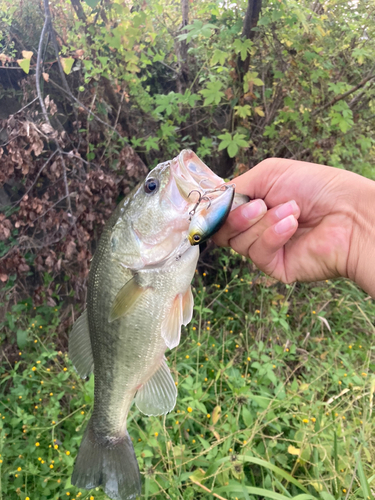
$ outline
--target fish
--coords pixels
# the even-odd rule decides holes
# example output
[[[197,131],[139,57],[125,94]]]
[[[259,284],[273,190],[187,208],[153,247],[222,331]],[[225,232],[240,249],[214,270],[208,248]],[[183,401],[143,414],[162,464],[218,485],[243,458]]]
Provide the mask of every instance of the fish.
[[[141,494],[140,472],[132,443],[127,430],[127,416],[134,400],[139,411],[148,416],[164,415],[173,410],[176,404],[177,388],[165,358],[165,352],[179,345],[182,325],[187,325],[192,319],[194,302],[191,286],[199,254],[199,245],[214,233],[224,222],[234,202],[239,205],[247,201],[247,197],[235,194],[235,184],[226,184],[199,159],[193,151],[184,150],[173,160],[158,164],[147,176],[117,207],[104,228],[92,261],[89,274],[86,309],[75,323],[69,337],[69,355],[78,374],[84,379],[94,372],[94,406],[76,458],[71,481],[76,487],[88,489],[100,486],[112,500],[132,500]]]

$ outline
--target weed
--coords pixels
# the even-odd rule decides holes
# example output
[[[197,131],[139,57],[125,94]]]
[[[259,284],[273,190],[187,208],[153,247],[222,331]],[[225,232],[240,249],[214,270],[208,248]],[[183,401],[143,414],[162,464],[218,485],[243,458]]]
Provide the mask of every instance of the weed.
[[[180,346],[167,354],[178,389],[177,406],[165,417],[144,417],[134,407],[129,417],[128,426],[143,477],[145,499],[154,500],[169,498],[193,499],[200,498],[251,499],[262,498],[307,500],[311,498],[324,500],[372,498],[373,464],[375,460],[375,441],[373,433],[373,396],[375,390],[373,324],[375,305],[357,287],[345,280],[308,285],[281,285],[252,270],[241,257],[221,252],[216,270],[206,270],[195,278],[195,312],[193,321],[184,332]],[[98,500],[106,498],[102,490],[80,491],[71,485],[70,478],[84,428],[90,415],[93,399],[93,377],[87,382],[79,380],[65,353],[54,349],[54,337],[60,314],[59,307],[44,306],[33,308],[29,300],[13,307],[3,323],[3,333],[18,342],[16,360],[4,351],[0,379],[2,390],[0,425],[1,499],[37,500],[92,498]]]

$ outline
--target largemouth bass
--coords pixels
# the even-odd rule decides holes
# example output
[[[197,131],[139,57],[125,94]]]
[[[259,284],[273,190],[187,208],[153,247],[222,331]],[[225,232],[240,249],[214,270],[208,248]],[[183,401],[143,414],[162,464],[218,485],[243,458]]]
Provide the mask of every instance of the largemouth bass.
[[[147,415],[161,415],[170,412],[175,406],[177,394],[176,386],[164,356],[165,351],[179,345],[182,325],[190,323],[193,311],[193,298],[190,285],[194,274],[199,253],[198,245],[220,227],[231,209],[234,195],[234,185],[225,185],[192,151],[184,150],[174,160],[159,164],[118,206],[104,228],[89,273],[87,308],[74,325],[69,341],[69,355],[79,375],[86,378],[94,370],[94,408],[82,440],[72,476],[72,484],[85,489],[90,489],[101,485],[108,496],[115,500],[134,500],[141,492],[139,470],[132,443],[126,428],[127,415],[134,400],[138,410]],[[247,198],[238,198],[236,205],[243,203]]]

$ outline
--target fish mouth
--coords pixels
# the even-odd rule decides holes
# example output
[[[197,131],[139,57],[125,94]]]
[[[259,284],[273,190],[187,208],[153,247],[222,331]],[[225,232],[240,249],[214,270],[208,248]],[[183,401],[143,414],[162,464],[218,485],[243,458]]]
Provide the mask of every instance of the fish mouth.
[[[215,190],[224,184],[224,180],[215,174],[208,166],[203,163],[193,151],[189,150],[183,150],[178,156],[171,161],[171,171],[176,183],[179,192],[185,201],[191,202],[190,196],[192,192],[197,191],[204,195],[207,190]]]
[[[170,166],[173,179],[180,195],[188,208],[189,222],[189,228],[187,236],[188,240],[192,246],[202,243],[208,239],[220,229],[224,223],[232,207],[235,195],[235,184],[226,184],[223,179],[216,175],[208,166],[203,163],[193,151],[189,150],[183,150],[177,157],[172,160]],[[246,196],[240,195],[240,204],[249,200]]]
[[[222,178],[217,175],[191,150],[182,150],[178,156],[171,161],[170,168],[178,190],[183,199],[191,204],[197,196],[193,197],[193,193],[198,193],[198,199],[206,195],[213,199],[222,192],[224,187],[228,185]],[[249,196],[235,192],[233,202],[232,209],[238,208],[241,205],[250,201]],[[235,189],[235,183],[231,183],[233,186]]]

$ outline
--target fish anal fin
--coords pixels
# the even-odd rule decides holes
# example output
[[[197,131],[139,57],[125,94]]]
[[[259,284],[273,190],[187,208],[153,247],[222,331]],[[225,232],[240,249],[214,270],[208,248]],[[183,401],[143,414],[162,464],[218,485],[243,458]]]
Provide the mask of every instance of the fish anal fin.
[[[192,295],[191,285],[190,285],[184,295],[182,299],[183,317],[182,324],[185,326],[190,323],[191,320],[193,315],[194,302],[193,293]]]
[[[89,332],[89,327],[87,313],[86,309],[76,321],[69,336],[69,356],[74,366],[78,373],[82,378],[86,378],[93,371],[94,363],[90,337]]]
[[[143,287],[137,283],[135,275],[120,289],[115,298],[110,311],[108,321],[111,322],[125,315],[135,306],[138,301],[142,296],[148,289]]]
[[[168,348],[171,349],[175,347],[179,344],[180,340],[181,332],[181,326],[183,322],[183,309],[182,300],[183,298],[181,294],[178,294],[175,298],[170,309],[162,323],[161,330],[161,334]]]
[[[135,399],[135,403],[138,409],[143,413],[149,416],[154,416],[163,415],[173,410],[176,404],[177,392],[176,386],[168,366],[165,359],[163,359],[162,364],[152,377],[138,390]]]

